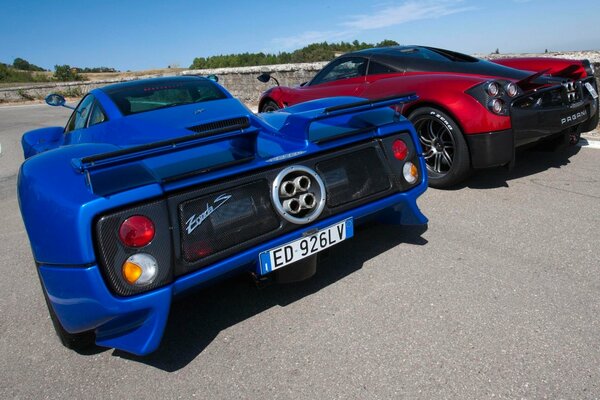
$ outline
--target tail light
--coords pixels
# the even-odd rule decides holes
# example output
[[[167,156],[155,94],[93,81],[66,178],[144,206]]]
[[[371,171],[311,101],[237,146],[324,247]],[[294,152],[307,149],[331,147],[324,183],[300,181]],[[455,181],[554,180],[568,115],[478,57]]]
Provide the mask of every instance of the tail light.
[[[509,97],[513,98],[517,96],[519,92],[518,86],[514,83],[512,82],[510,82],[506,84],[505,89],[506,93]]]
[[[403,167],[403,175],[405,180],[410,184],[411,184],[417,181],[418,175],[418,170],[416,166],[411,162],[406,162]]]
[[[408,148],[405,142],[399,139],[398,139],[393,142],[392,146],[392,150],[393,154],[396,159],[401,161],[405,159],[407,159],[406,158],[408,154]]]
[[[500,86],[497,82],[493,81],[492,82],[488,82],[486,85],[486,91],[489,96],[494,97],[498,96],[500,93]]]
[[[95,237],[98,262],[106,282],[113,292],[122,296],[128,296],[151,290],[165,285],[171,282],[173,277],[171,232],[168,214],[167,204],[163,199],[140,205],[101,216],[96,224],[96,233]]]
[[[155,227],[153,222],[148,217],[141,215],[135,215],[126,219],[121,225],[119,229],[119,238],[124,245],[136,248],[143,247],[149,244],[155,236]]]
[[[472,87],[465,92],[470,95],[490,111],[497,115],[504,116],[508,116],[510,107],[508,106],[523,93],[523,92],[516,83],[506,80],[500,80],[496,81],[487,81]]]
[[[503,111],[504,107],[504,103],[502,100],[498,99],[493,99],[489,101],[488,106],[489,109],[496,114],[501,114]]]
[[[123,278],[131,285],[144,286],[151,284],[157,276],[158,270],[158,264],[155,258],[149,254],[139,253],[131,256],[126,260],[122,267]]]

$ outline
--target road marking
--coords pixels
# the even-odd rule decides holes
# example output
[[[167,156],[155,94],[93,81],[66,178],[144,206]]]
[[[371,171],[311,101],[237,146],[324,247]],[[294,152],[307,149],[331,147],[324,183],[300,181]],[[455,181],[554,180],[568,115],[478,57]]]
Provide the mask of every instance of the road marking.
[[[600,141],[596,140],[590,140],[583,138],[581,138],[578,144],[578,146],[583,147],[595,149],[600,149]]]

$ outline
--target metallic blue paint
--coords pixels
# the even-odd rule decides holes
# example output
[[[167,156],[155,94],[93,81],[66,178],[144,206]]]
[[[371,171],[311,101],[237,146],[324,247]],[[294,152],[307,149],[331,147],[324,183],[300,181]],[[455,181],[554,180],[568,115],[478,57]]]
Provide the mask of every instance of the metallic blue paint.
[[[217,262],[207,267],[179,277],[170,284],[148,292],[127,297],[119,297],[110,292],[98,264],[93,235],[96,219],[107,212],[149,200],[165,198],[170,193],[263,168],[292,163],[294,158],[316,154],[376,137],[383,137],[402,131],[409,131],[418,155],[423,152],[412,125],[404,119],[377,127],[373,130],[320,143],[308,141],[309,126],[314,120],[324,119],[333,126],[346,126],[349,115],[368,110],[368,106],[338,113],[324,111],[328,107],[344,105],[363,100],[351,97],[319,100],[289,108],[281,112],[255,115],[221,88],[228,95],[225,99],[202,103],[203,112],[196,114],[197,105],[187,105],[147,112],[124,117],[101,88],[91,92],[106,113],[108,121],[93,127],[63,134],[63,128],[45,128],[26,133],[22,139],[26,160],[21,167],[18,180],[18,197],[23,218],[44,289],[59,321],[68,333],[95,330],[97,344],[120,349],[141,355],[154,351],[160,343],[173,297],[242,271],[258,272],[258,253],[298,238],[306,231],[323,228],[350,217],[358,224],[367,219],[380,217],[384,212],[386,222],[402,224],[426,224],[427,220],[418,209],[416,200],[427,188],[427,176],[423,157],[419,156],[420,183],[413,188],[313,223]],[[201,138],[189,148],[176,147],[159,156],[150,156],[137,163],[156,179],[111,194],[99,195],[90,186],[90,176],[96,168],[111,168],[124,161],[114,157],[107,160],[105,166],[81,163],[85,157],[107,153],[137,145],[190,135],[189,126],[234,117],[248,117],[252,126],[237,136],[254,141],[255,157],[246,162],[171,181],[162,181],[171,170],[175,171],[174,165],[226,153],[237,137],[204,145]],[[118,175],[116,170],[115,181],[131,178]],[[391,101],[378,105],[383,108],[395,102]]]

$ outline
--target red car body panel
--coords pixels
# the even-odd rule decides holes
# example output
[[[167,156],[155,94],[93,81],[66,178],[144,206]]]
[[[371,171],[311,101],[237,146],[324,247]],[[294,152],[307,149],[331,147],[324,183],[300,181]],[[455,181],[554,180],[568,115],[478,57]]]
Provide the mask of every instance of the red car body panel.
[[[471,157],[471,164],[475,169],[508,164],[513,159],[515,147],[568,133],[577,135],[595,128],[598,121],[598,99],[593,95],[597,87],[592,68],[588,61],[541,58],[520,58],[502,59],[491,62],[447,50],[418,46],[398,46],[389,48],[369,49],[346,54],[329,63],[308,83],[295,87],[273,87],[262,94],[259,105],[261,112],[266,102],[273,101],[281,108],[316,99],[335,96],[355,96],[373,99],[415,92],[419,99],[403,106],[402,114],[408,116],[420,107],[432,107],[445,113],[454,120],[464,135]],[[499,84],[500,94],[491,96],[486,89],[490,81]],[[518,93],[512,97],[506,93],[510,82],[518,87]],[[503,106],[500,111],[492,112],[491,105],[498,98]]]
[[[492,62],[509,67],[522,70],[537,72],[547,70],[547,74],[554,76],[559,76],[571,79],[581,79],[588,76],[582,61],[578,60],[572,60],[543,57],[538,58],[532,57],[525,58],[509,58],[492,60]]]

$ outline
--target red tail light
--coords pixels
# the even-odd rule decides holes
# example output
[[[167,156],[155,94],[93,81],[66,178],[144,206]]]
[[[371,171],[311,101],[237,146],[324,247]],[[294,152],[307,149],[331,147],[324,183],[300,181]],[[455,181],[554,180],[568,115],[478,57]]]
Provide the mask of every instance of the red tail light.
[[[153,222],[147,217],[140,215],[136,215],[128,218],[122,223],[119,229],[119,238],[124,245],[130,247],[141,247],[145,246],[151,242],[155,235],[155,227]]]
[[[404,141],[403,141],[399,139],[393,142],[392,147],[392,151],[393,153],[395,158],[401,161],[405,159],[407,156],[408,152],[408,148]]]

